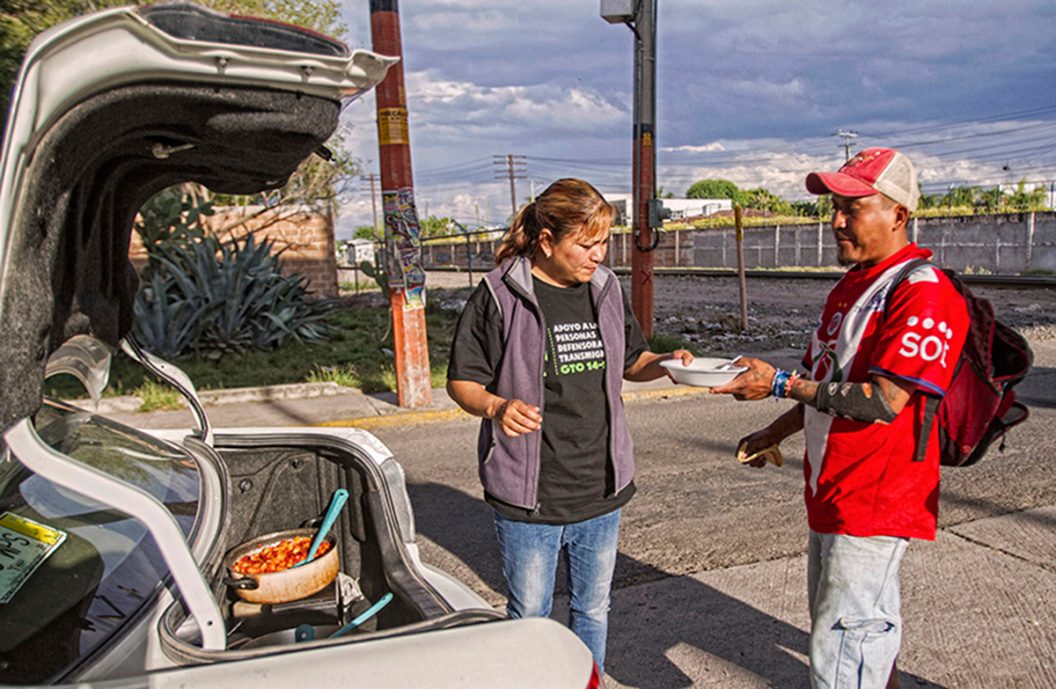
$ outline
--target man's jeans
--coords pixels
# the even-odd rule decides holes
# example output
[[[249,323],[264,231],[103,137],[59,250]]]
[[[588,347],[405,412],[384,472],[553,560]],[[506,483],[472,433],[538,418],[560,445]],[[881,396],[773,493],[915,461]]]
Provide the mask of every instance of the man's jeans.
[[[560,551],[565,550],[567,559],[570,617],[570,628],[590,649],[599,668],[603,673],[611,586],[615,564],[621,509],[601,516],[574,524],[556,525],[520,522],[508,519],[496,512],[495,525],[503,561],[503,569],[509,592],[507,614],[509,618],[534,617],[548,617],[551,612],[556,570]]]
[[[808,552],[808,589],[812,626],[810,640],[810,662],[811,684],[815,689],[884,688],[899,650],[902,630],[900,613],[899,566],[908,543],[907,539],[883,536],[867,537],[815,533],[810,531]]]

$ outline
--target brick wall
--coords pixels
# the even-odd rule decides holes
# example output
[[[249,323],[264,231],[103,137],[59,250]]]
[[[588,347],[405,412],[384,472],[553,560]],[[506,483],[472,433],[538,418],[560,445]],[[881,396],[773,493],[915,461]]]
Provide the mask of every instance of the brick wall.
[[[313,296],[321,298],[338,297],[337,270],[332,219],[328,212],[311,209],[293,211],[286,209],[278,214],[274,211],[259,212],[258,208],[220,209],[207,219],[209,227],[223,240],[245,237],[251,231],[258,240],[269,239],[274,241],[274,249],[282,252],[280,263],[283,274],[299,273],[308,279],[307,288]],[[146,263],[146,252],[137,234],[133,231],[130,248],[130,259],[137,270],[141,270]]]

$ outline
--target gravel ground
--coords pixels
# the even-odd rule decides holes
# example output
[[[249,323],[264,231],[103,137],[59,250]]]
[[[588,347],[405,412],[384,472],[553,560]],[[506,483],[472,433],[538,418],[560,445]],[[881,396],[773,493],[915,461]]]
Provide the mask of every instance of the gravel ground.
[[[741,333],[738,282],[733,278],[659,275],[655,276],[654,301],[654,334],[676,336],[696,344],[702,352],[728,355],[767,352],[783,348],[804,349],[816,322],[826,295],[834,283],[825,279],[785,279],[765,278],[749,279],[747,285],[749,328],[747,333]],[[999,318],[1018,330],[1031,341],[1056,339],[1056,289],[995,287],[972,284],[972,292],[991,301]],[[432,303],[458,308],[466,295],[468,275],[464,273],[429,272],[426,281]],[[620,278],[628,295],[630,290],[629,276]]]

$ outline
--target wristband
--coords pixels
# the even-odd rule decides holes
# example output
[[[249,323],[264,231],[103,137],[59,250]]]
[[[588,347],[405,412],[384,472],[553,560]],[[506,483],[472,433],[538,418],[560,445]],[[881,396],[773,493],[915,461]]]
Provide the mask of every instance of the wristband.
[[[788,398],[793,384],[798,377],[798,373],[794,371],[789,372],[781,369],[776,369],[771,384],[771,393],[774,398]]]
[[[790,376],[790,373],[781,369],[776,369],[771,382],[771,395],[776,398],[782,397],[782,392]]]

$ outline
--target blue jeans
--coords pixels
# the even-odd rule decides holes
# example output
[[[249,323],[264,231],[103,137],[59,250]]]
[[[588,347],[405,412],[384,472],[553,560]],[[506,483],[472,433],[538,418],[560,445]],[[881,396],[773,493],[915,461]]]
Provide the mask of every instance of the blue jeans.
[[[560,552],[564,550],[567,558],[570,628],[586,645],[592,653],[600,671],[604,673],[604,665],[611,586],[615,566],[621,509],[581,522],[564,525],[530,523],[511,520],[495,511],[495,526],[503,562],[503,571],[509,591],[507,614],[509,618],[548,617],[551,613],[556,570]]]
[[[908,544],[908,539],[884,536],[864,537],[818,533],[810,531],[808,548],[808,589],[811,618],[810,655],[811,686],[816,689],[883,688],[899,651],[902,629],[900,610],[899,566]]]

